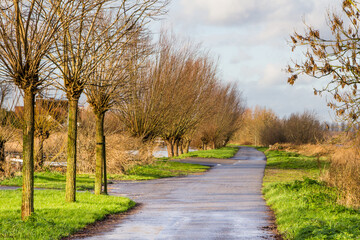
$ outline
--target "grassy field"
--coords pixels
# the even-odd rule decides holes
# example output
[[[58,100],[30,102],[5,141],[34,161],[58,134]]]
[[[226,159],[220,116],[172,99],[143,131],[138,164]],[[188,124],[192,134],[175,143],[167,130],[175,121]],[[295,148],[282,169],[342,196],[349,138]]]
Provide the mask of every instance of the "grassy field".
[[[268,159],[267,167],[265,171],[263,192],[268,205],[274,210],[279,231],[285,239],[295,239],[299,240],[308,239],[360,239],[360,211],[342,206],[338,202],[339,193],[336,189],[328,186],[319,180],[322,171],[326,169],[327,161],[313,157],[308,157],[293,153],[278,151],[269,151],[265,153]],[[265,151],[267,149],[259,148],[259,150]]]
[[[171,161],[159,160],[153,164],[141,166],[136,166],[130,169],[124,175],[108,175],[110,180],[146,180],[170,177],[182,176],[207,171],[210,167],[194,164],[180,163]],[[36,172],[34,179],[34,186],[38,188],[48,188],[63,189],[65,188],[66,180],[65,174],[57,172]],[[76,181],[77,190],[92,190],[94,187],[94,174],[78,174]],[[7,179],[0,181],[0,185],[15,186],[22,186],[22,176],[18,176],[13,178]]]
[[[147,180],[170,177],[185,176],[189,174],[201,173],[207,171],[210,167],[195,164],[181,163],[164,159],[155,161],[153,164],[139,166],[135,166],[127,171],[125,174],[109,174],[108,177],[111,180]],[[37,188],[44,188],[63,189],[65,188],[66,180],[65,175],[59,172],[53,172],[48,171],[44,172],[36,172],[34,178],[34,186]],[[181,155],[174,159],[179,159],[189,157],[214,158],[230,158],[238,151],[238,147],[225,147],[220,149],[190,152],[190,153]],[[92,190],[94,187],[94,174],[77,174],[76,184],[77,190]],[[18,176],[0,181],[0,185],[11,186],[22,186],[22,176]]]
[[[35,239],[60,239],[73,233],[89,224],[101,219],[108,214],[123,212],[134,206],[134,202],[126,198],[102,195],[97,196],[88,192],[77,192],[77,201],[74,203],[65,203],[65,192],[57,190],[35,190],[34,199],[35,212],[29,220],[24,222],[20,220],[21,218],[20,208],[21,204],[21,190],[0,190],[0,239],[22,239],[26,240]]]
[[[233,147],[235,146],[231,147],[224,147],[219,149],[195,151],[180,155],[180,156],[174,158],[174,159],[178,159],[190,157],[209,158],[215,158],[224,159],[233,157],[238,150],[238,147]]]
[[[128,170],[125,175],[109,175],[109,179],[116,180],[149,180],[154,179],[171,177],[184,176],[191,174],[199,173],[207,171],[210,168],[207,166],[203,166],[203,165],[182,163],[164,160],[160,160],[152,164],[148,165],[136,166]]]
[[[323,171],[327,168],[328,162],[323,158],[319,158],[306,156],[296,153],[281,151],[267,151],[266,153],[267,148],[256,148],[259,150],[265,152],[266,155],[268,160],[267,165],[265,170],[264,183],[265,184],[273,182],[281,182],[297,180],[301,180],[307,178],[318,179]]]
[[[75,232],[89,224],[101,219],[106,215],[125,211],[136,204],[127,198],[108,196],[103,195],[99,196],[94,195],[89,192],[77,192],[77,202],[73,203],[65,203],[64,198],[64,191],[60,190],[35,190],[35,212],[31,218],[26,222],[20,221],[21,189],[17,190],[0,190],[0,239],[59,239]],[[181,176],[203,172],[209,169],[209,167],[201,165],[182,163],[166,160],[158,160],[153,164],[142,166],[136,166],[130,169],[123,175],[109,175],[109,179],[118,180],[143,180]],[[65,189],[65,175],[58,172],[35,172],[34,186],[40,188],[48,188]],[[227,158],[233,156],[238,148],[224,148],[219,150],[201,151],[191,155],[196,157]],[[77,174],[77,190],[88,190],[93,189],[94,183],[94,176],[90,174]],[[0,182],[0,185],[21,186],[22,182],[22,177],[18,176],[10,179],[6,179]]]
[[[34,186],[37,188],[46,188],[61,189],[65,189],[66,179],[65,174],[58,172],[53,172],[48,171],[44,172],[35,172],[34,177]],[[90,190],[94,188],[94,176],[87,174],[77,174],[76,184],[77,190]],[[11,178],[0,181],[0,185],[11,186],[22,186],[22,176],[17,176],[12,178]]]

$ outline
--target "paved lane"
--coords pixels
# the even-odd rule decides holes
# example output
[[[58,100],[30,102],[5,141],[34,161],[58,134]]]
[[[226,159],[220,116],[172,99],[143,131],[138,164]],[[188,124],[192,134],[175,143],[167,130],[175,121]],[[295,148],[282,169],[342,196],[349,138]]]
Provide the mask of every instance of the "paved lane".
[[[262,179],[266,160],[264,155],[252,148],[242,147],[232,159],[196,159],[186,160],[186,162],[195,162],[214,166],[211,170],[202,175],[138,182],[119,183],[111,185],[110,194],[128,197],[143,205],[133,214],[126,216],[114,230],[87,239],[184,239],[275,239],[274,235],[262,229],[269,225],[267,218],[267,208],[261,194]]]

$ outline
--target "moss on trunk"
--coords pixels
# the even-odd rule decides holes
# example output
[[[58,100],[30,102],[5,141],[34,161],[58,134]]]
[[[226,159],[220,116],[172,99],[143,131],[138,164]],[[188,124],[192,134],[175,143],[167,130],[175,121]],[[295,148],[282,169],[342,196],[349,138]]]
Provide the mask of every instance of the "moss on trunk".
[[[34,102],[35,94],[31,91],[24,91],[24,115],[23,138],[23,160],[22,173],[23,177],[22,194],[22,199],[21,214],[22,220],[26,220],[33,213],[34,209],[33,202],[34,198],[33,193],[34,189]]]
[[[67,202],[76,202],[76,166],[77,134],[77,126],[78,104],[78,98],[69,100],[68,123],[68,127],[67,150],[67,161],[66,184],[66,194],[65,198]]]
[[[106,176],[105,171],[106,170],[105,165],[106,161],[105,154],[105,148],[104,127],[104,113],[97,113],[95,114],[96,118],[96,164],[95,185],[95,189],[94,191],[96,195],[99,195],[104,192],[102,192],[102,181],[104,175],[104,180],[105,180]],[[104,182],[104,189],[106,183]]]

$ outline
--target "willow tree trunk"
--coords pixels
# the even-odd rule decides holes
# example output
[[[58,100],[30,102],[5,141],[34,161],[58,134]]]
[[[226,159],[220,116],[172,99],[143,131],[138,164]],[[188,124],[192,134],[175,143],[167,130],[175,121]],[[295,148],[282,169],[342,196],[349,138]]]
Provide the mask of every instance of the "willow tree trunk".
[[[175,152],[175,154],[174,152],[175,156],[179,156],[179,140],[175,140],[175,150],[174,148]]]
[[[179,148],[180,151],[180,154],[184,154],[184,148],[183,143],[180,143],[179,146],[180,150]]]
[[[96,165],[95,184],[95,188],[94,193],[99,196],[102,192],[102,187],[103,173],[105,173],[104,169],[105,163],[105,154],[104,123],[104,113],[95,113],[96,119]]]
[[[30,91],[24,91],[24,115],[23,138],[23,160],[22,173],[23,177],[22,192],[22,199],[21,214],[22,220],[26,220],[31,215],[34,210],[33,202],[34,180],[34,102],[35,94]]]
[[[189,140],[185,140],[184,145],[183,143],[184,148],[183,146],[184,150],[184,152],[185,154],[189,152],[190,144],[191,141]]]
[[[66,185],[66,191],[65,198],[67,202],[76,202],[76,153],[77,147],[76,143],[77,139],[77,125],[78,103],[78,99],[69,99],[68,122],[68,127],[67,150],[67,162]]]
[[[44,142],[46,137],[41,134],[39,137],[39,146],[37,158],[37,162],[36,164],[39,169],[41,169],[43,167],[44,161]]]
[[[4,171],[5,157],[5,141],[0,139],[0,171]]]
[[[165,140],[167,147],[168,157],[174,157],[174,143],[172,139],[168,139],[166,140]]]
[[[103,159],[104,163],[103,164],[103,175],[104,187],[103,192],[104,194],[108,194],[107,185],[107,173],[106,156],[106,139],[104,135],[103,138],[104,145],[103,156],[104,156]]]

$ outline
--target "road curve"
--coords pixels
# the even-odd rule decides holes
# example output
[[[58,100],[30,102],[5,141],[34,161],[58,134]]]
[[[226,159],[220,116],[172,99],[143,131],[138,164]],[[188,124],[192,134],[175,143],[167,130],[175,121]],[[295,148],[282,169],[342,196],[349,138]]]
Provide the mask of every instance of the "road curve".
[[[132,214],[126,216],[113,230],[85,239],[129,239],[133,240],[142,239],[204,239],[208,240],[215,239],[275,239],[275,235],[263,229],[269,225],[268,221],[267,208],[261,194],[262,179],[267,158],[260,152],[250,147],[242,147],[232,159],[187,159],[186,162],[197,163],[214,166],[211,170],[202,175],[195,175],[184,177],[137,182],[121,182],[111,185],[110,194],[128,197],[141,204],[140,208]]]

